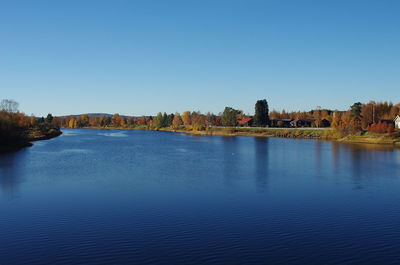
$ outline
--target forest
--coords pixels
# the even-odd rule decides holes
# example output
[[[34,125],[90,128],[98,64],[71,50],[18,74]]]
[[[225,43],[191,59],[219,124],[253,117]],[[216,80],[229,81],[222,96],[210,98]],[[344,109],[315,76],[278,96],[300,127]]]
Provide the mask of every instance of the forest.
[[[365,103],[356,102],[344,111],[323,109],[319,108],[313,110],[301,112],[287,112],[283,110],[279,112],[275,110],[269,111],[268,103],[265,99],[256,101],[254,115],[245,114],[242,110],[235,109],[231,107],[226,107],[222,112],[217,114],[211,113],[202,113],[198,111],[185,111],[181,113],[172,113],[160,112],[155,116],[124,116],[119,114],[109,115],[95,115],[85,114],[77,116],[61,117],[55,117],[53,123],[60,127],[69,128],[112,128],[151,129],[156,130],[164,128],[200,131],[213,127],[260,127],[293,128],[305,127],[318,128],[332,128],[344,134],[359,134],[366,131],[377,133],[393,133],[395,130],[394,118],[400,114],[400,104],[395,104],[388,102],[376,102],[372,101]]]
[[[52,115],[50,114],[45,118],[38,118],[34,116],[28,116],[18,110],[19,104],[13,100],[3,99],[0,104],[0,147],[2,147],[0,150],[9,148],[29,146],[31,141],[47,139],[60,135],[61,131],[54,121]]]

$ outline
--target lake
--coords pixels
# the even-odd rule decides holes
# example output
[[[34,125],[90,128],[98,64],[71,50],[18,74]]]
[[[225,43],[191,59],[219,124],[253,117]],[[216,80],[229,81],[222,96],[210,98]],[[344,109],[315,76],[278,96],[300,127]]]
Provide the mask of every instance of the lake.
[[[196,136],[168,132],[117,130],[65,129],[63,135],[52,140],[36,142],[34,146],[12,153],[0,154],[0,264],[400,264],[400,150],[387,146],[344,144],[322,141],[273,138]]]

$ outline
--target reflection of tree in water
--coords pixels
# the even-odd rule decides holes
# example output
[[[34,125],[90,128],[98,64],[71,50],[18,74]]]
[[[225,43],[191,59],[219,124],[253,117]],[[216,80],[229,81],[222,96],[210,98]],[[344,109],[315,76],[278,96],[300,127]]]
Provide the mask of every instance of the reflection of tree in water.
[[[13,152],[8,153],[4,153],[0,154],[0,187],[3,192],[10,195],[13,195],[17,189],[21,181],[21,170],[20,165],[22,165],[21,160],[25,155],[25,150]]]
[[[269,139],[267,138],[256,137],[254,138],[255,154],[255,168],[256,184],[258,188],[265,189],[268,181],[269,173],[269,148],[268,143]]]
[[[223,172],[226,184],[233,185],[239,179],[248,179],[255,178],[257,188],[264,190],[268,182],[269,166],[269,155],[268,157],[269,148],[268,143],[269,139],[256,137],[255,138],[245,137],[222,137],[223,149]]]
[[[347,164],[351,170],[353,180],[357,188],[363,188],[363,184],[370,179],[386,177],[388,178],[395,177],[399,174],[399,167],[396,158],[397,154],[400,150],[390,145],[357,144],[341,143],[333,143],[332,146],[334,170],[338,172],[338,168]],[[339,166],[339,161],[341,162]]]

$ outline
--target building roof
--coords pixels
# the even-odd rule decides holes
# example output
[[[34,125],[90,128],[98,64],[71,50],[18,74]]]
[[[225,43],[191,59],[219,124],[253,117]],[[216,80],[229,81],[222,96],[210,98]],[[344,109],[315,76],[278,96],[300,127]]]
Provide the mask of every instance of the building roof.
[[[314,122],[315,120],[316,119],[304,118],[297,118],[293,121],[311,122]]]
[[[270,119],[270,121],[278,121],[289,122],[293,120],[291,119]]]
[[[242,124],[250,122],[250,121],[254,119],[250,118],[246,118],[248,117],[244,118],[238,122],[241,123],[242,123]]]

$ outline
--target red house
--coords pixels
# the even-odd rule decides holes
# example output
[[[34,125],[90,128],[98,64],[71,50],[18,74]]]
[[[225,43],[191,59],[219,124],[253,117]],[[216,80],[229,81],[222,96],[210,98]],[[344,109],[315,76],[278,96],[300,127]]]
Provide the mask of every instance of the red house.
[[[245,117],[247,118],[244,118],[238,121],[238,125],[240,126],[249,127],[247,126],[252,126],[253,122],[253,119],[251,118]]]

